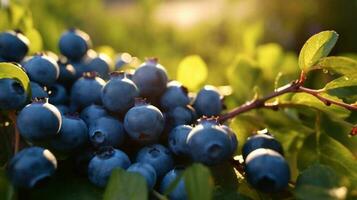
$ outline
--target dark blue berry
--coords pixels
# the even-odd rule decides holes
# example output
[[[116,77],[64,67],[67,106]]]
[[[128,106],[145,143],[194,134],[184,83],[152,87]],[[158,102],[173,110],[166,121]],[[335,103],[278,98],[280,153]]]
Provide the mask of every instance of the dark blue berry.
[[[176,81],[172,81],[167,84],[167,88],[161,97],[160,102],[161,107],[165,110],[171,110],[177,107],[184,107],[190,103],[190,100],[188,96],[188,90],[180,83]]]
[[[160,110],[154,106],[148,104],[142,103],[144,104],[138,104],[129,110],[126,114],[124,120],[124,125],[125,129],[130,137],[134,140],[140,143],[152,143],[158,140],[164,128],[164,119],[162,114]]]
[[[57,167],[57,162],[55,156],[49,151],[45,149],[38,147],[30,147],[22,150],[16,154],[10,161],[8,165],[8,175],[10,180],[14,185],[18,187],[31,188],[35,186],[38,182],[53,175]]]
[[[173,168],[173,160],[172,156],[170,152],[167,148],[160,144],[154,144],[141,148],[143,149],[140,149],[136,157],[136,162],[146,163],[152,165],[155,170],[158,177],[160,177],[164,176],[167,172]]]
[[[246,166],[245,171],[247,175],[247,179],[250,184],[254,187],[262,191],[267,192],[277,192],[282,190],[287,187],[290,179],[290,170],[288,164],[285,159],[281,155],[281,154],[273,150],[269,149],[265,149],[261,148],[262,149],[257,149],[251,152],[247,157],[245,161]]]
[[[251,152],[259,148],[262,148],[271,149],[283,155],[283,149],[279,141],[276,140],[273,136],[266,134],[262,133],[264,134],[257,134],[250,137],[249,137],[244,145],[242,150],[243,158],[245,159],[248,155]]]
[[[165,114],[166,120],[167,125],[170,125],[174,127],[180,125],[189,125],[193,123],[196,119],[196,113],[194,109],[190,106],[187,106],[183,107],[176,107]]]
[[[83,120],[76,116],[75,116],[66,115],[62,117],[62,124],[58,135],[55,136],[51,141],[51,147],[57,151],[66,152],[70,152],[84,146],[88,140],[88,130],[87,126],[84,122]]]
[[[30,42],[27,37],[22,34],[23,33],[12,31],[6,31],[8,32],[4,32],[0,33],[0,57],[9,62],[19,62],[24,58],[28,51]]]
[[[71,101],[80,108],[83,108],[88,106],[92,104],[100,104],[101,102],[101,91],[105,83],[105,82],[102,78],[96,77],[95,73],[86,73],[83,77],[78,80],[73,84],[71,92]]]
[[[89,62],[87,65],[87,69],[90,71],[94,71],[98,73],[98,77],[99,76],[104,79],[108,79],[110,71],[112,71],[112,61],[110,57],[105,54],[98,54],[96,57],[89,61]]]
[[[218,116],[221,112],[223,108],[222,99],[222,97],[214,86],[207,85],[202,89],[201,89],[197,95],[193,105],[196,110],[196,111],[199,116]]]
[[[182,176],[183,171],[184,170],[175,168],[176,169],[173,169],[166,174],[162,180],[160,187],[160,189],[161,193],[165,193],[169,188],[174,181],[181,176]],[[181,178],[176,186],[172,191],[172,192],[168,194],[169,199],[172,200],[187,200],[188,198],[183,177],[181,177]]]
[[[55,105],[58,110],[60,111],[61,115],[65,115],[69,113],[70,113],[70,108],[66,105]]]
[[[231,150],[232,156],[234,155],[237,149],[238,145],[238,140],[236,135],[232,129],[226,125],[222,125],[221,127],[227,132],[231,140],[231,145],[232,149]]]
[[[78,29],[71,29],[64,33],[63,33],[59,41],[59,48],[62,54],[71,60],[80,60],[86,53],[90,47],[91,45],[90,37],[85,33],[82,31]]]
[[[21,135],[26,139],[30,141],[36,141],[50,138],[54,136],[59,132],[62,122],[61,115],[58,109],[53,105],[48,103],[44,100],[39,100],[41,101],[36,101],[28,105],[22,109],[17,118],[17,127]]]
[[[98,147],[103,146],[110,146],[117,147],[121,145],[124,141],[125,136],[125,132],[123,124],[117,119],[113,117],[108,116],[104,116],[95,120],[94,123],[91,124],[89,128],[89,136],[90,140],[94,146]]]
[[[126,170],[129,172],[138,173],[144,177],[147,183],[148,187],[148,188],[152,189],[154,186],[156,182],[157,177],[155,169],[149,164],[145,163],[134,163]]]
[[[59,72],[58,83],[59,83],[65,86],[71,86],[76,79],[77,79],[76,72],[76,71],[73,65],[67,62],[63,61],[60,61],[58,62],[59,66]]]
[[[52,104],[66,104],[69,99],[69,97],[68,95],[65,87],[59,84],[56,84],[48,88],[49,92],[49,102]]]
[[[133,80],[139,89],[140,93],[141,96],[149,98],[156,98],[160,96],[164,93],[168,79],[167,74],[165,69],[162,65],[158,64],[157,60],[153,59],[149,59],[151,60],[148,60],[144,63],[137,69],[136,70],[133,76]]]
[[[13,109],[18,109],[20,108],[26,103],[27,95],[22,84],[18,81],[14,79],[6,78],[2,78],[4,79],[0,79],[0,109],[8,110]]]
[[[219,125],[215,121],[207,119],[202,119],[197,126],[195,126],[189,134],[187,138],[187,143],[189,147],[190,155],[194,161],[203,163],[207,165],[215,165],[227,160],[231,157],[232,147],[231,139],[228,133]]]
[[[93,157],[89,163],[88,168],[88,175],[89,179],[91,182],[99,187],[105,187],[112,172],[115,168],[119,168],[126,169],[130,166],[131,163],[128,156],[123,152],[117,149],[114,149],[110,147],[105,147],[107,148],[102,148],[97,154],[97,155]]]
[[[128,53],[122,53],[118,55],[115,62],[115,69],[118,70],[122,68],[124,66],[128,64],[132,61],[132,56]]]
[[[107,82],[102,91],[101,97],[104,107],[110,111],[122,114],[125,114],[130,108],[134,106],[135,98],[139,96],[139,91],[134,82],[127,78],[124,73],[112,73],[110,80]]]
[[[101,106],[93,104],[85,108],[81,111],[80,116],[85,122],[88,126],[89,126],[94,123],[97,119],[106,116],[108,116],[108,112]]]
[[[31,80],[43,85],[51,85],[55,83],[59,76],[59,67],[56,61],[52,58],[48,56],[43,54],[33,56],[24,63],[24,67]]]
[[[31,89],[31,97],[34,98],[48,98],[48,94],[42,86],[35,82],[31,81],[30,83]]]
[[[168,144],[170,149],[174,154],[183,156],[184,155],[189,155],[189,148],[186,141],[188,135],[192,129],[192,127],[188,125],[180,125],[171,130],[170,134],[169,132]]]

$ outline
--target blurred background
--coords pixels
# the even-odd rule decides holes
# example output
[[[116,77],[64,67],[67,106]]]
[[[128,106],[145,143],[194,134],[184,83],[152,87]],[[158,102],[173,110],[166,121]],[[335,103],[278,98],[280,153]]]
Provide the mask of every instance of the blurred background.
[[[31,51],[46,50],[58,52],[57,42],[62,32],[70,27],[77,27],[85,31],[91,36],[95,49],[114,55],[114,52],[127,52],[141,59],[152,56],[158,57],[163,65],[168,68],[169,73],[172,78],[176,77],[177,67],[182,59],[188,55],[200,55],[208,67],[208,83],[219,85],[227,84],[226,78],[220,75],[220,71],[231,64],[238,54],[245,54],[256,59],[262,50],[267,57],[281,55],[283,49],[292,61],[306,40],[313,34],[323,30],[334,29],[341,35],[333,54],[347,54],[352,56],[351,52],[357,52],[357,0],[201,0],[102,0],[11,0],[9,9],[9,0],[1,0],[2,4],[0,15],[0,31],[11,28],[32,29],[25,31],[30,39],[38,41]]]

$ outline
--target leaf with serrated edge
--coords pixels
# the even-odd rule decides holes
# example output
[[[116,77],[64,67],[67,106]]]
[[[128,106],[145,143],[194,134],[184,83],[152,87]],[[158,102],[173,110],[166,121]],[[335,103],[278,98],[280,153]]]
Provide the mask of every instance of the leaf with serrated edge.
[[[314,66],[309,69],[311,70],[320,69],[324,69],[330,71],[340,74],[346,75],[355,74],[357,73],[357,61],[347,57],[337,56],[329,56],[331,57],[326,57],[319,60]]]

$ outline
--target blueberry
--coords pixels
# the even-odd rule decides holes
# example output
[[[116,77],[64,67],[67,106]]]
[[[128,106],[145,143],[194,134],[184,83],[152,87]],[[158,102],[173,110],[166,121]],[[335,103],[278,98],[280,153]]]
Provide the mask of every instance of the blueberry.
[[[10,110],[11,109],[18,109],[22,107],[26,102],[27,97],[27,93],[25,92],[24,88],[20,82],[14,79],[6,78],[2,78],[4,79],[0,79],[0,109]]]
[[[176,107],[168,112],[167,112],[165,116],[167,121],[167,124],[172,126],[174,127],[180,125],[185,125],[183,124],[189,125],[193,123],[196,119],[196,113],[194,109],[190,106],[187,106],[183,107]]]
[[[62,124],[58,135],[55,136],[51,141],[51,147],[58,151],[65,152],[70,152],[84,146],[84,145],[88,140],[88,130],[87,126],[84,121],[77,116],[65,115],[62,118]]]
[[[164,128],[164,119],[162,114],[160,110],[154,106],[148,104],[142,103],[138,103],[126,113],[124,120],[124,125],[125,129],[130,137],[134,140],[140,143],[146,144],[147,143],[152,143],[156,141],[160,136]]]
[[[125,65],[129,64],[132,60],[133,59],[131,55],[128,53],[122,53],[118,55],[115,62],[115,69],[118,70],[124,66]]]
[[[88,175],[89,179],[91,182],[99,187],[105,187],[113,170],[116,168],[120,168],[127,169],[130,165],[131,163],[127,155],[123,152],[117,149],[115,149],[111,147],[105,147],[100,150],[90,161],[88,167]]]
[[[59,72],[58,83],[59,83],[65,86],[71,86],[77,78],[76,73],[76,71],[73,65],[65,61],[60,61],[58,62],[59,68]]]
[[[59,111],[56,107],[51,104],[47,103],[46,100],[38,100],[40,101],[35,101],[22,109],[17,118],[17,127],[21,135],[26,139],[32,142],[40,140],[47,139],[54,136],[59,132],[62,122],[61,115]]]
[[[131,172],[138,173],[144,177],[146,181],[149,188],[152,189],[154,186],[156,182],[157,177],[155,169],[149,164],[145,163],[134,163],[126,170],[129,172]]]
[[[89,72],[89,70],[87,68],[87,63],[85,61],[81,60],[79,61],[70,61],[69,64],[72,65],[75,71],[75,79],[77,79],[81,77],[82,77],[85,72]]]
[[[71,99],[72,103],[76,104],[79,108],[83,108],[88,106],[92,104],[100,104],[101,102],[101,91],[105,83],[105,82],[102,78],[96,77],[95,73],[89,73],[91,72],[87,73],[73,84],[71,92]]]
[[[8,165],[8,174],[9,178],[14,185],[18,187],[31,188],[35,186],[38,182],[53,175],[57,167],[57,162],[55,157],[49,150],[38,147],[30,147],[22,150],[16,154],[10,161]]]
[[[28,38],[21,33],[20,32],[10,31],[6,31],[8,32],[4,32],[0,33],[0,57],[9,62],[20,62],[25,56],[28,52],[29,50],[29,46],[30,42]]]
[[[69,113],[70,113],[70,108],[66,105],[55,105],[58,110],[60,111],[61,115],[65,115]]]
[[[199,116],[218,116],[221,112],[223,107],[222,102],[222,97],[214,86],[207,85],[202,89],[201,89],[197,95],[193,105],[196,110],[196,111]]]
[[[31,97],[34,98],[48,98],[48,94],[42,86],[35,82],[31,81],[30,83],[31,89]]]
[[[48,88],[49,92],[49,102],[52,104],[66,104],[69,98],[68,94],[67,93],[66,88],[59,84],[56,84]]]
[[[189,147],[190,155],[194,161],[203,163],[207,165],[215,165],[227,160],[231,157],[232,147],[231,139],[229,135],[216,121],[209,119],[201,119],[199,124],[195,126],[189,134],[186,141]]]
[[[101,117],[108,116],[108,112],[101,106],[93,104],[85,108],[81,111],[80,116],[85,122],[89,127],[92,123]]]
[[[280,191],[287,187],[290,179],[290,170],[288,164],[284,158],[277,152],[273,150],[260,148],[253,151],[248,155],[245,161],[246,165],[245,172],[246,170],[247,178],[248,182],[254,187],[262,191],[267,192],[275,192]]]
[[[249,137],[244,145],[242,150],[243,158],[245,159],[248,155],[251,152],[259,148],[262,148],[271,149],[283,155],[283,149],[281,145],[273,136],[266,134],[262,133],[264,134],[257,134],[250,137]]]
[[[167,88],[161,97],[160,102],[161,107],[165,110],[171,110],[177,107],[184,107],[190,103],[190,100],[188,96],[188,90],[180,83],[176,81],[172,81],[167,84]]]
[[[126,78],[125,73],[112,73],[109,81],[107,82],[102,91],[101,97],[104,107],[110,111],[122,114],[125,114],[130,108],[134,106],[135,98],[139,96],[139,91],[135,84],[130,79]]]
[[[98,54],[96,57],[89,61],[88,65],[87,63],[87,68],[89,71],[93,71],[97,72],[100,77],[104,79],[107,79],[110,71],[112,70],[112,61],[110,57],[105,54]]]
[[[59,76],[59,67],[56,61],[52,58],[46,55],[42,54],[39,54],[32,57],[24,63],[24,67],[31,80],[43,85],[51,85],[55,83]]]
[[[166,71],[164,67],[158,63],[156,59],[149,59],[138,68],[135,72],[133,76],[133,80],[139,89],[140,93],[141,96],[149,98],[155,98],[160,96],[164,93],[168,79]]]
[[[136,162],[146,163],[152,165],[155,170],[158,177],[162,177],[166,173],[173,168],[173,161],[174,163],[172,156],[170,152],[167,148],[160,144],[155,144],[147,146],[139,150],[136,157]]]
[[[176,127],[169,133],[168,144],[170,149],[174,154],[179,155],[189,155],[189,148],[186,142],[188,134],[189,134],[192,129],[192,127],[188,125],[181,125]]]
[[[5,59],[0,57],[0,62],[9,62]]]
[[[182,176],[183,170],[184,169],[180,169],[174,168],[176,169],[173,169],[166,174],[162,180],[160,187],[160,189],[161,193],[165,193],[165,192],[178,177]],[[185,187],[185,183],[183,177],[181,177],[181,178],[176,186],[168,196],[170,200],[187,200],[188,198],[187,193]]]
[[[107,116],[106,116],[96,119],[93,124],[90,125],[89,130],[89,137],[93,145],[97,147],[100,146],[110,146],[117,147],[121,145],[124,141],[125,136],[125,132],[123,124],[117,119],[113,117]]]
[[[72,60],[80,60],[86,53],[90,47],[91,45],[90,37],[85,33],[82,31],[78,29],[69,29],[67,32],[63,33],[59,41],[59,48],[62,54],[68,58]]]
[[[227,132],[231,140],[231,148],[232,146],[231,152],[232,156],[234,155],[237,149],[238,145],[238,140],[236,135],[232,129],[226,125],[222,125],[221,127]]]

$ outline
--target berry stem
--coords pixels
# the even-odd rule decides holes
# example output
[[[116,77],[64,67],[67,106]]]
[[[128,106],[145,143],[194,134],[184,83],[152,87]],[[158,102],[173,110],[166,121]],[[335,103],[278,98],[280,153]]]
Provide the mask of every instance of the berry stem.
[[[14,146],[14,154],[16,154],[18,152],[20,143],[20,135],[16,125],[16,115],[15,111],[11,111],[9,114],[9,117],[12,122],[13,125],[15,130]]]
[[[306,76],[304,72],[302,72],[300,78],[288,84],[277,89],[272,93],[264,97],[260,98],[256,98],[240,106],[235,108],[227,113],[224,114],[218,117],[218,121],[222,123],[229,119],[233,118],[238,115],[242,113],[247,112],[253,109],[262,108],[269,108],[275,110],[282,106],[278,103],[266,103],[271,99],[287,93],[300,93],[300,92],[309,94],[314,96],[324,103],[327,107],[333,104],[347,109],[357,111],[357,105],[352,105],[342,102],[330,99],[323,96],[320,94],[325,90],[316,90],[303,87],[303,85],[306,79]]]
[[[167,200],[169,199],[155,190],[152,190],[152,194],[159,200]]]

